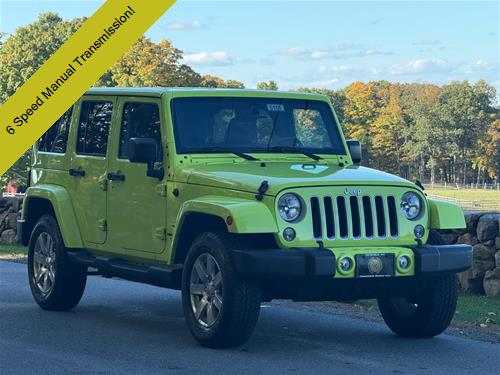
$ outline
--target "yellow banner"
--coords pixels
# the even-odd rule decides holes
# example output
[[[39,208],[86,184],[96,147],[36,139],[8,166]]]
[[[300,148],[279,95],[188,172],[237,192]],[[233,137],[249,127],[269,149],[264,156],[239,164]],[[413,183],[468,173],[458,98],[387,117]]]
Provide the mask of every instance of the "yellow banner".
[[[81,27],[65,44],[61,46],[25,84],[0,108],[0,177],[48,130],[51,125],[93,85],[112,64],[116,62],[145,31],[167,10],[174,4],[176,0],[107,0]]]

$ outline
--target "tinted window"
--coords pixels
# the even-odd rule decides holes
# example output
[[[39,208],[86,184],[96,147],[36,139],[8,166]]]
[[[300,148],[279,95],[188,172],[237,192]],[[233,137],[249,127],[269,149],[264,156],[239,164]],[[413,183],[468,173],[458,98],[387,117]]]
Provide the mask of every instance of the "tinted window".
[[[268,152],[296,152],[305,151],[329,154],[345,154],[341,136],[329,105],[324,102],[315,100],[268,98],[245,98],[214,97],[210,98],[178,98],[173,100],[172,105],[177,150],[181,153],[226,152],[234,151],[263,153]]]
[[[128,144],[130,138],[151,138],[156,140],[158,144],[159,155],[157,160],[161,161],[162,157],[161,152],[161,142],[160,119],[158,105],[151,103],[131,103],[133,102],[125,104],[123,111],[121,129],[119,154],[119,158],[124,159],[128,159]]]
[[[99,156],[106,156],[109,131],[111,121],[113,106],[112,102],[96,101],[83,101],[78,129],[77,146],[77,153],[81,154]]]
[[[38,145],[38,150],[44,152],[51,152],[64,154],[66,152],[67,146],[68,135],[71,122],[72,107],[62,115],[40,139]]]

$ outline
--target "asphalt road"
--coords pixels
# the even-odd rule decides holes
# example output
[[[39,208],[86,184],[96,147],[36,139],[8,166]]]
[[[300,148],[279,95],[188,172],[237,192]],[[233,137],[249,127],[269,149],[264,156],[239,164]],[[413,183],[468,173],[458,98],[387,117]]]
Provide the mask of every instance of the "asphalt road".
[[[242,347],[229,350],[213,350],[200,347],[190,336],[182,315],[179,292],[118,280],[90,277],[84,297],[75,311],[62,313],[42,311],[32,300],[28,285],[25,265],[0,260],[0,374],[184,374],[335,374],[380,374],[428,373],[433,374],[498,374],[500,367],[500,345],[449,334],[426,340],[411,340],[397,338],[380,322],[351,317],[349,312],[342,310],[326,311],[304,308],[292,303],[272,303],[263,307],[258,325],[252,339]]]

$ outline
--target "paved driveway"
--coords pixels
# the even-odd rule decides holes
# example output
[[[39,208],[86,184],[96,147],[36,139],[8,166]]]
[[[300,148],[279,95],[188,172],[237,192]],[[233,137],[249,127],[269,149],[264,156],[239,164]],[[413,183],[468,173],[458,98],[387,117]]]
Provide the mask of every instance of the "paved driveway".
[[[166,374],[291,374],[398,374],[411,373],[446,374],[498,374],[500,367],[500,345],[447,334],[429,340],[412,340],[396,338],[382,323],[352,317],[344,310],[324,311],[300,308],[296,305],[282,302],[264,306],[255,332],[251,340],[241,348],[226,350],[213,350],[199,347],[191,337],[183,320],[179,292],[117,280],[91,277],[81,303],[74,311],[65,313],[47,312],[38,308],[32,300],[27,283],[26,266],[0,260],[0,374]]]

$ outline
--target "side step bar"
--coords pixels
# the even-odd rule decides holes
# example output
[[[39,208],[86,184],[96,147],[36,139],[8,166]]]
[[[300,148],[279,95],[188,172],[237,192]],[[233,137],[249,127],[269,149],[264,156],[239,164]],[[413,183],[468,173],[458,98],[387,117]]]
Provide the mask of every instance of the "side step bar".
[[[95,256],[84,250],[68,250],[67,254],[70,260],[74,262],[98,269],[100,273],[105,277],[116,277],[132,281],[173,289],[180,289],[181,285],[182,265],[168,266],[152,266],[144,264],[133,263],[123,259],[114,257],[99,256]]]

